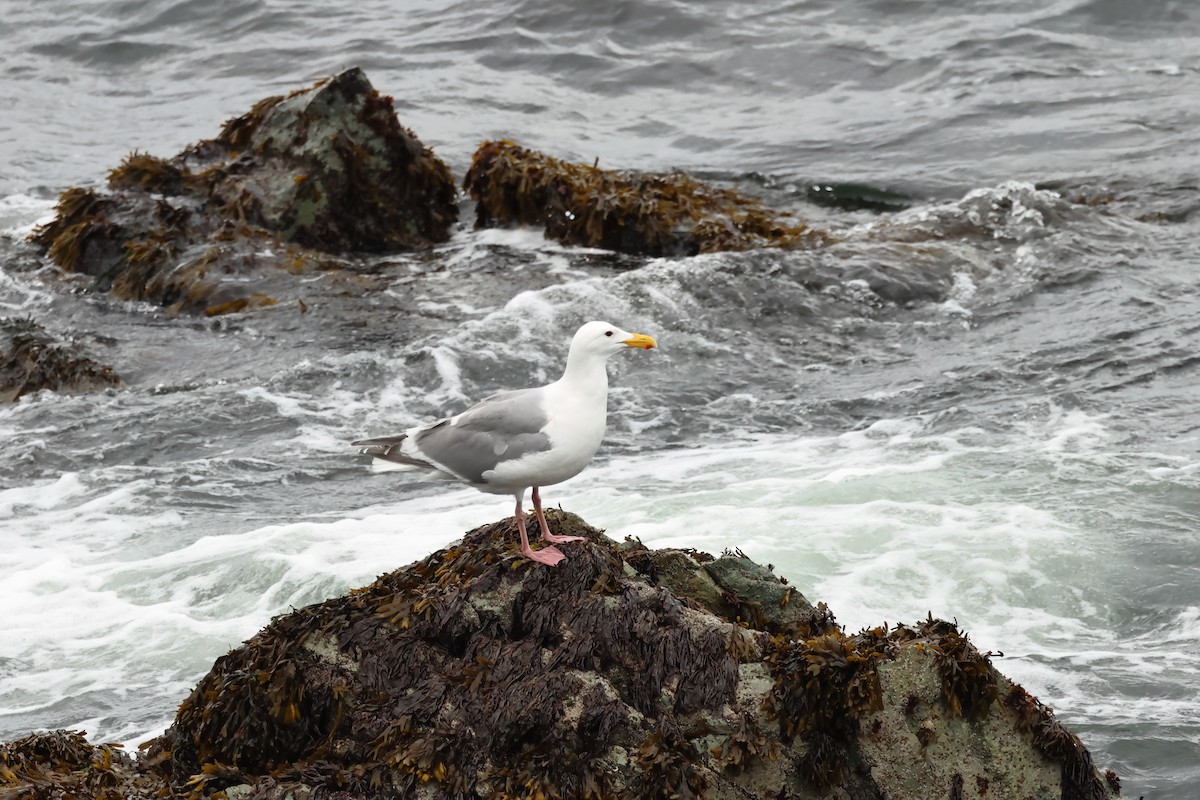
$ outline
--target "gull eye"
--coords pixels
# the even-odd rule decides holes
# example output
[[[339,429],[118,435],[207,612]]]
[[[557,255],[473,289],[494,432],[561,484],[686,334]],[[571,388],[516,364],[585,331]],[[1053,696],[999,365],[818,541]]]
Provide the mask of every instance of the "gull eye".
[[[607,331],[606,330],[605,336],[610,337],[612,337],[615,333],[611,330]]]

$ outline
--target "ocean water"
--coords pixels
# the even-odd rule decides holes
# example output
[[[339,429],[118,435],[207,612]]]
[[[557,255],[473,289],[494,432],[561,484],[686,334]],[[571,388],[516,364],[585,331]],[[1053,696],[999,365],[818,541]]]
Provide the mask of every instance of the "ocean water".
[[[117,368],[125,388],[78,398],[42,393],[0,410],[0,741],[38,728],[81,727],[94,738],[136,743],[158,734],[211,662],[286,610],[339,594],[511,512],[509,500],[369,470],[346,443],[460,409],[487,392],[556,379],[573,329],[595,317],[656,336],[662,349],[612,359],[609,435],[593,467],[543,495],[617,537],[717,551],[734,547],[769,563],[851,629],[933,615],[956,619],[1000,669],[1050,705],[1134,797],[1189,799],[1200,794],[1200,260],[1196,247],[1200,201],[1200,7],[1166,0],[717,3],[317,3],[4,0],[0,41],[0,316],[30,316]],[[478,142],[495,136],[612,168],[685,169],[837,230],[840,243],[812,253],[761,252],[650,260],[557,246],[533,231],[472,231],[465,223],[435,251],[374,259],[379,288],[352,296],[318,280],[306,315],[281,306],[215,320],[186,318],[88,291],[88,283],[47,266],[23,240],[67,185],[95,185],[132,148],[169,156],[259,100],[355,64],[396,101],[399,116],[461,176]],[[828,206],[826,187],[875,187],[905,199],[882,212]]]

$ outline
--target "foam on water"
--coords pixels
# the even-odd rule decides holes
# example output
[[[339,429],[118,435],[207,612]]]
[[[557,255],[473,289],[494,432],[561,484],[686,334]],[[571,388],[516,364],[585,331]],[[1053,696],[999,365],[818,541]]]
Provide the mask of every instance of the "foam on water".
[[[848,628],[915,620],[928,614],[957,619],[982,649],[1005,650],[997,666],[1078,723],[1152,717],[1181,725],[1200,709],[1193,696],[1157,700],[1152,707],[1113,711],[1113,679],[1145,680],[1147,674],[1183,687],[1200,664],[1200,615],[1185,610],[1153,632],[1127,638],[1113,631],[1112,616],[1120,612],[1120,576],[1136,568],[1137,554],[1125,551],[1119,517],[1105,522],[1107,513],[1138,500],[1109,482],[1103,494],[1084,493],[1076,503],[1065,502],[1080,474],[1114,462],[1102,418],[1050,408],[1041,421],[1018,428],[998,446],[974,428],[930,435],[925,418],[882,421],[862,431],[827,438],[763,439],[748,445],[657,454],[653,459],[619,459],[587,474],[590,487],[563,504],[619,534],[637,535],[648,543],[715,550],[736,546],[759,561],[771,562],[811,599],[826,601]],[[1041,484],[1030,485],[1029,473],[1042,476]],[[1147,480],[1155,468],[1139,470]]]
[[[971,427],[939,432],[929,416],[879,421],[863,429],[834,436],[776,437],[613,458],[544,493],[549,505],[561,505],[617,536],[636,535],[649,544],[695,547],[715,551],[738,547],[757,560],[771,562],[812,600],[825,600],[849,629],[934,615],[956,618],[983,649],[1006,650],[999,667],[1052,704],[1062,703],[1078,720],[1125,713],[1109,707],[1113,693],[1085,667],[1104,663],[1109,680],[1152,672],[1169,679],[1200,667],[1200,612],[1187,608],[1141,640],[1116,642],[1106,619],[1114,612],[1103,582],[1124,566],[1109,529],[1090,527],[1055,482],[1077,480],[1071,464],[1109,458],[1103,418],[1051,408],[999,440]],[[0,491],[0,538],[11,555],[0,568],[0,600],[12,619],[7,657],[0,665],[0,736],[38,725],[87,725],[95,736],[137,741],[162,727],[185,692],[225,650],[251,635],[276,614],[344,592],[457,539],[463,531],[510,514],[509,501],[449,485],[335,519],[310,519],[197,538],[174,547],[143,549],[146,539],[167,540],[177,515],[144,506],[145,480],[112,488],[112,481],[66,475],[55,481]],[[1137,716],[1178,724],[1200,709],[1192,697],[1174,697],[1137,710]],[[252,389],[250,395],[321,428],[310,405]],[[1148,481],[1165,471],[1151,458],[1142,473]],[[368,477],[386,498],[391,476]],[[1026,471],[1043,474],[1043,488],[1031,487]],[[132,702],[136,713],[113,713],[118,702]],[[1128,502],[1110,487],[1107,503]],[[1177,465],[1165,470],[1167,481],[1182,474]]]
[[[53,211],[55,201],[18,192],[0,197],[0,235],[7,235],[17,239],[23,239],[32,234],[35,228],[52,220],[54,216]]]
[[[0,535],[7,556],[0,568],[0,605],[6,614],[6,644],[0,667],[0,739],[30,727],[85,724],[97,737],[138,740],[164,726],[177,703],[216,657],[254,633],[276,614],[338,594],[435,550],[478,522],[501,516],[498,509],[480,511],[476,492],[459,489],[408,502],[400,513],[367,509],[352,518],[265,526],[242,532],[202,537],[185,545],[146,555],[142,542],[151,537],[163,541],[180,521],[175,512],[140,509],[138,483],[108,491],[94,491],[70,474],[55,482],[4,490]],[[133,708],[123,706],[123,698],[134,698]]]
[[[21,193],[0,197],[0,237],[21,241],[27,238],[37,226],[52,219],[52,202]],[[0,316],[25,313],[47,306],[52,302],[54,295],[44,287],[35,275],[15,273],[0,267]]]
[[[12,275],[0,269],[0,308],[9,313],[27,313],[37,307],[49,305],[52,299],[51,293],[39,286],[35,282]]]
[[[569,266],[571,262],[587,256],[612,257],[611,251],[592,248],[563,245],[552,239],[547,239],[538,228],[501,228],[497,227],[474,230],[464,235],[457,236],[436,248],[440,261],[450,275],[459,274],[457,270],[484,266],[493,262],[497,248],[518,251],[523,255],[522,262],[513,266],[520,269],[544,267],[550,272],[585,277],[589,273]]]

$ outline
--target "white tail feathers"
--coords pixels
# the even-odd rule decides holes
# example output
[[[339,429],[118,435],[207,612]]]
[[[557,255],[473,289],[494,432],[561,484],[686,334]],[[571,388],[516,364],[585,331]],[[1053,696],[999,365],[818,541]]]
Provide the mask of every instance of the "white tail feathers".
[[[398,463],[379,458],[372,458],[370,468],[372,472],[411,471],[417,469],[411,465]]]

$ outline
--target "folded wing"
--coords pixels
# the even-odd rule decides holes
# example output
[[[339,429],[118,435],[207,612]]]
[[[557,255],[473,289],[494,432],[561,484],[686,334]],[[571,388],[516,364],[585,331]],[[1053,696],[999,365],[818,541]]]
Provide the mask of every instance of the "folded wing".
[[[394,436],[363,440],[354,443],[362,453],[399,464],[440,471],[474,484],[487,484],[486,475],[501,463],[548,450],[551,443],[544,430],[549,418],[541,401],[544,395],[542,389],[525,389],[492,395],[461,414]]]

